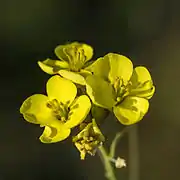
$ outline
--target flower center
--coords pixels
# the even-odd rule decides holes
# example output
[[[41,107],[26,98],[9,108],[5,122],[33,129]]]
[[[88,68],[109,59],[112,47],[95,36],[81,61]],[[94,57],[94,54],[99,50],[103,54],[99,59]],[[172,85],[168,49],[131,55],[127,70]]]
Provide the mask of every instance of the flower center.
[[[115,91],[116,95],[116,99],[117,103],[121,102],[124,98],[126,96],[129,94],[129,88],[128,88],[131,83],[130,81],[127,83],[124,82],[123,79],[122,79],[118,77],[117,77],[113,85],[113,87]]]
[[[59,104],[58,100],[54,99],[52,100],[47,103],[47,107],[51,109],[54,116],[59,120],[63,122],[66,122],[68,118],[69,109],[68,106],[69,102],[65,103],[65,104],[61,102]]]
[[[65,48],[64,50],[66,54],[67,55],[69,60],[69,64],[70,70],[77,72],[78,71],[82,68],[86,61],[87,57],[85,56],[84,49],[78,48],[74,46],[70,46],[72,47]]]

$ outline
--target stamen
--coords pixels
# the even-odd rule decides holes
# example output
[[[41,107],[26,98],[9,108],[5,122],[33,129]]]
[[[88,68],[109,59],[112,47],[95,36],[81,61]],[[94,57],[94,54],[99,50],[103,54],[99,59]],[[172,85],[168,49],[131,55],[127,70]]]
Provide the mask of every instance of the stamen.
[[[47,107],[51,109],[52,107],[51,103],[49,101],[46,105]]]
[[[56,115],[56,118],[59,120],[61,120],[61,116],[60,115]]]
[[[61,117],[61,120],[62,122],[66,122],[66,118],[65,117]]]
[[[121,80],[119,77],[117,77],[113,85],[114,89],[116,93],[116,99],[117,103],[120,103],[124,98],[126,96],[129,94],[129,88],[130,82],[125,83],[122,78]]]
[[[117,102],[120,102],[121,100],[120,96],[119,98],[118,96],[116,99]]]
[[[78,50],[77,55],[77,62],[81,61],[81,54]]]
[[[77,104],[73,106],[72,105],[71,110],[74,109],[78,108],[79,106],[79,104]]]
[[[61,101],[60,103],[55,99],[54,99],[50,101],[46,104],[48,108],[49,108],[53,111],[52,112],[57,119],[62,121],[65,122],[66,122],[66,121],[68,117],[68,112],[69,110],[67,105],[64,105]]]
[[[65,103],[66,105],[70,104],[70,100],[69,100]]]
[[[81,53],[81,57],[80,61],[82,66],[84,65],[85,61],[84,49],[81,49],[80,55]]]

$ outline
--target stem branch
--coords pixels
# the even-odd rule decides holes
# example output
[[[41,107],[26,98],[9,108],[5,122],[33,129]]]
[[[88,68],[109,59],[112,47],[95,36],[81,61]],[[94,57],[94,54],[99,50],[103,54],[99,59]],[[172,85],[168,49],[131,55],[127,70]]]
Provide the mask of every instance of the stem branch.
[[[102,161],[104,165],[105,170],[105,172],[106,170],[105,175],[108,180],[116,180],[115,173],[114,175],[114,170],[112,166],[110,160],[109,162],[109,157],[104,147],[102,146],[101,146],[97,149],[100,151],[98,151],[100,155]]]

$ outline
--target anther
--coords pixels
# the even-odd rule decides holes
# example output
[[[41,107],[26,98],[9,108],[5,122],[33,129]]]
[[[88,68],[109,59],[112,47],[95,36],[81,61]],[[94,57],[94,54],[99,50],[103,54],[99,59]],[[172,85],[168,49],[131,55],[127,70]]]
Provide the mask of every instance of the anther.
[[[48,108],[52,108],[52,105],[49,103],[46,104],[46,105]]]

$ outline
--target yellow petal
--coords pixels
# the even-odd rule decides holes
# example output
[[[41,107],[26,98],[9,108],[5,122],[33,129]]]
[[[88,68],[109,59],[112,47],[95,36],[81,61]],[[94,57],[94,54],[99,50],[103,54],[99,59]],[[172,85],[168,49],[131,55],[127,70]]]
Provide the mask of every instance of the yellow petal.
[[[99,77],[94,75],[93,75],[86,77],[86,91],[89,96],[94,104],[101,107],[108,109],[110,109],[114,106],[116,102],[115,101],[115,93],[113,88],[110,83]]]
[[[67,138],[70,134],[70,129],[68,129],[62,124],[58,125],[60,126],[55,127],[45,126],[44,130],[42,134],[39,138],[42,143],[55,143],[63,140]]]
[[[64,45],[60,45],[56,47],[54,51],[57,57],[61,60],[68,62],[69,60],[68,61],[68,56],[64,53],[64,49],[68,46],[70,45],[68,44]]]
[[[151,76],[148,70],[146,70],[148,69],[142,66],[139,66],[135,68],[134,69],[131,79],[132,85],[137,87],[138,85],[144,83],[144,82],[152,80]]]
[[[85,78],[90,75],[92,75],[92,73],[91,72],[84,69],[81,69],[79,73],[78,71],[79,74]]]
[[[99,58],[92,63],[92,64],[85,68],[85,70],[92,72],[94,76],[95,75],[101,77],[106,80],[108,80],[108,76],[110,69],[109,59],[104,57],[100,57],[102,58]]]
[[[136,123],[142,119],[143,117],[147,112],[149,107],[149,103],[146,99],[138,97],[132,97],[128,96],[130,97],[126,97],[122,103],[118,105],[113,108],[113,111],[115,115],[120,122],[125,125],[130,125]]]
[[[56,74],[60,69],[65,69],[69,67],[67,66],[69,66],[67,62],[63,61],[56,60],[46,59],[47,60],[40,62],[42,61],[38,61],[38,64],[41,69],[45,72],[52,75],[52,74]]]
[[[52,115],[52,111],[47,107],[48,97],[44,95],[40,94],[36,94],[27,98],[23,103],[20,108],[20,113],[22,113],[24,117],[25,120],[31,123],[38,124],[47,124],[51,123],[51,120],[55,118]]]
[[[73,82],[81,85],[85,85],[86,81],[85,81],[84,77],[77,73],[65,70],[60,70],[58,73],[63,77],[67,79],[72,81]]]
[[[131,61],[131,60],[126,57],[125,56],[113,53],[111,53],[107,54],[104,58],[110,59],[109,60],[110,64],[110,68],[109,79],[113,85],[117,78],[118,78],[122,79],[125,85],[128,81],[129,81],[133,71],[133,65]]]
[[[84,54],[86,58],[85,62],[89,61],[92,57],[93,55],[93,48],[89,45],[81,43],[81,48],[84,52]]]
[[[68,117],[68,121],[64,124],[69,128],[70,128],[74,127],[78,125],[85,120],[85,119],[89,112],[91,107],[91,103],[89,98],[87,97],[89,96],[83,95],[75,99],[75,101],[73,103],[70,107],[70,111]]]
[[[134,69],[132,76],[130,80],[131,82],[130,91],[130,95],[141,97],[143,97],[149,99],[152,97],[155,91],[155,87],[153,85],[152,79],[150,74],[148,70],[144,67],[143,66],[139,66]]]
[[[46,86],[47,90],[48,97],[51,99],[55,99],[59,101],[60,102],[64,103],[64,104],[68,102],[70,104],[75,98],[77,93],[77,89],[75,85],[69,80],[62,78],[58,75],[54,75],[56,76],[51,77],[48,81]]]

